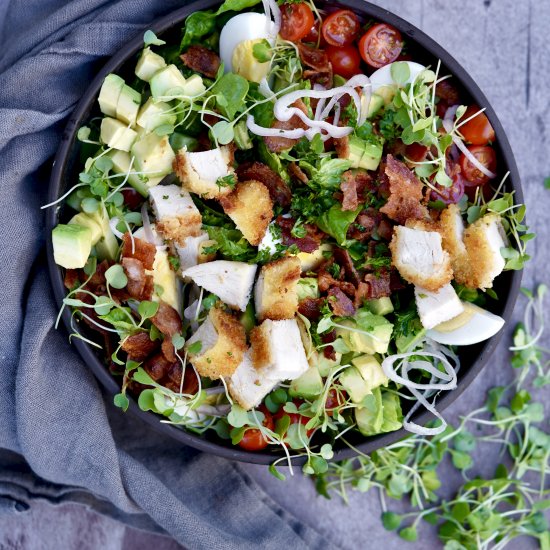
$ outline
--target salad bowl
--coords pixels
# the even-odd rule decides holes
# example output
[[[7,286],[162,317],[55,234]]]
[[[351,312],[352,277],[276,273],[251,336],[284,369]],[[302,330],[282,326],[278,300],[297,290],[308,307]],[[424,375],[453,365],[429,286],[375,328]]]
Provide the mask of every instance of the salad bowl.
[[[500,174],[509,173],[504,186],[506,191],[513,192],[516,205],[522,203],[523,198],[519,176],[511,148],[495,112],[473,79],[448,52],[423,32],[391,12],[361,0],[345,0],[336,6],[352,10],[364,20],[373,20],[389,24],[399,31],[409,45],[407,55],[416,62],[435,68],[441,61],[441,73],[452,75],[454,84],[459,87],[468,104],[482,105],[495,133],[494,146]],[[97,98],[106,76],[114,72],[131,81],[138,54],[143,48],[143,35],[140,34],[123,46],[97,74],[70,117],[62,137],[53,167],[49,190],[48,203],[56,203],[77,180],[87,148],[77,138],[79,130],[92,118],[98,116]],[[248,451],[232,445],[211,430],[200,435],[160,421],[158,414],[140,409],[133,397],[129,395],[128,410],[156,430],[185,444],[207,452],[233,460],[263,464],[269,464],[286,455],[283,449]],[[488,362],[500,339],[500,332],[488,340],[461,348],[459,352],[460,366],[456,388],[451,391],[442,391],[437,398],[438,411],[442,411],[459,398]],[[346,435],[347,443],[338,440],[333,443],[334,459],[343,459],[355,455],[358,451],[367,454],[407,436],[408,431],[401,429],[368,437],[353,431]],[[181,27],[188,16],[200,10],[214,9],[221,3],[216,0],[201,0],[187,5],[165,17],[151,23],[149,28],[156,36],[169,44],[179,44]],[[486,308],[506,321],[510,320],[520,286],[521,271],[505,271],[495,281],[493,290],[498,299],[489,301]],[[109,393],[114,396],[120,393],[120,381],[106,368],[101,353],[84,339],[74,339],[73,343],[84,361]],[[48,238],[48,256],[50,276],[56,301],[61,308],[67,293],[64,281],[64,272],[55,261],[52,241]],[[48,209],[46,215],[47,231],[51,232],[57,225],[68,221],[67,207]],[[428,410],[418,410],[410,419],[417,425],[424,425],[434,418]],[[62,312],[62,319],[69,332],[74,331],[73,318],[68,307]],[[304,462],[307,457],[297,456],[296,463]],[[337,5],[326,4],[330,9]]]

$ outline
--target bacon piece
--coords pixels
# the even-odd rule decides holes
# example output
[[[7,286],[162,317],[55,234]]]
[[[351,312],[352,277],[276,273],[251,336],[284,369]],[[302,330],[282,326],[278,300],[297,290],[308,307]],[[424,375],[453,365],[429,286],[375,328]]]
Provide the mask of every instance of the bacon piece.
[[[330,307],[335,315],[342,317],[351,316],[355,314],[355,308],[352,301],[348,297],[339,287],[334,287],[329,290],[328,294],[329,298],[328,302]]]
[[[177,358],[175,352],[175,348],[170,337],[165,337],[162,343],[161,348],[162,353],[168,361],[175,362]]]
[[[324,266],[319,269],[318,276],[318,283],[320,292],[325,292],[333,287],[337,287],[341,289],[344,293],[351,297],[355,296],[355,287],[352,282],[338,280],[333,277],[326,269]]]
[[[353,263],[353,261],[348,251],[342,248],[336,247],[333,251],[334,258],[338,265],[339,265],[345,269],[345,277],[356,286],[360,283],[360,278],[358,273]]]
[[[313,321],[317,321],[321,315],[321,308],[324,300],[321,298],[315,298],[307,297],[299,302],[298,311],[300,314]]]
[[[337,337],[335,329],[321,335],[321,339],[323,343],[327,344],[335,341]],[[327,346],[323,348],[324,355],[327,359],[336,360],[336,354],[333,346]]]
[[[303,72],[303,78],[309,80],[313,83],[318,83],[330,89],[333,84],[333,73],[332,66],[325,51],[309,46],[298,41],[297,46],[301,62],[306,67]]]
[[[309,178],[301,168],[295,163],[293,162],[288,165],[288,170],[291,176],[296,180],[302,183],[306,184],[309,182]]]
[[[280,204],[284,207],[290,206],[291,200],[291,192],[288,186],[282,178],[274,171],[265,164],[258,162],[248,162],[239,166],[236,171],[239,181],[244,181],[255,180],[260,182],[268,188],[272,201],[276,204]]]
[[[318,227],[311,224],[302,224],[307,233],[305,237],[297,238],[292,236],[291,233],[296,221],[292,218],[284,218],[280,216],[276,219],[276,223],[281,227],[281,235],[283,243],[286,246],[296,245],[300,251],[310,253],[316,251],[325,235]]]
[[[388,202],[379,210],[390,218],[400,224],[405,224],[408,219],[429,219],[429,214],[427,208],[419,202],[424,198],[422,192],[423,188],[422,184],[405,164],[397,160],[391,155],[387,155],[385,172],[388,177],[390,194]]]
[[[186,368],[183,381],[183,385],[181,384],[182,372],[182,364],[178,362],[172,365],[168,371],[166,378],[161,384],[176,393],[180,393],[194,395],[198,390],[198,380],[193,368]]]
[[[153,380],[158,381],[164,377],[170,370],[173,364],[173,363],[167,360],[162,353],[158,353],[153,356],[147,360],[147,361],[143,366],[144,370],[150,375]]]
[[[390,221],[385,218],[380,220],[378,225],[377,232],[379,237],[384,240],[389,241],[391,240],[393,233],[393,225]]]
[[[375,208],[368,208],[365,210],[361,211],[354,222],[350,226],[347,233],[347,237],[350,239],[354,239],[360,241],[364,241],[370,239],[373,235],[377,227],[381,220],[382,216]]]
[[[383,271],[376,274],[370,273],[365,275],[364,279],[366,284],[369,286],[369,299],[375,299],[383,297],[388,297],[391,295],[390,274],[388,271]]]
[[[161,300],[159,303],[159,308],[155,316],[152,317],[151,321],[159,330],[163,334],[171,338],[175,334],[180,333],[182,329],[182,321],[177,311],[172,307]]]
[[[67,269],[65,274],[64,281],[64,285],[68,290],[72,290],[80,285],[80,281],[79,274],[79,270],[75,269]]]
[[[156,246],[144,240],[135,237],[131,238],[128,232],[123,235],[122,253],[121,254],[122,258],[127,257],[134,258],[140,260],[146,270],[152,270],[155,256],[156,254]],[[134,247],[132,247],[132,239],[134,243]]]
[[[201,45],[191,45],[184,54],[180,55],[180,58],[185,66],[196,72],[200,73],[210,78],[215,78],[221,63],[220,57],[214,52]]]
[[[139,300],[142,299],[142,295],[145,285],[146,276],[142,261],[135,258],[123,257],[121,262],[128,281],[126,288],[130,296]]]
[[[390,275],[390,286],[391,292],[395,292],[406,288],[407,284],[405,283],[396,269],[392,268]]]
[[[264,140],[269,151],[275,153],[279,153],[294,146],[298,141],[298,139],[292,139],[284,137],[273,137],[265,136]],[[307,125],[296,115],[294,115],[287,121],[283,121],[275,120],[270,128],[282,129],[280,130],[306,129]],[[308,111],[306,106],[302,100],[298,99],[291,105],[297,108],[307,115]]]
[[[139,362],[143,361],[158,349],[158,341],[151,340],[147,332],[139,332],[132,335],[125,339],[121,346],[122,349],[128,354],[128,358]]]
[[[342,210],[347,210],[351,211],[356,210],[359,204],[365,201],[367,191],[375,191],[375,187],[372,178],[367,172],[359,171],[354,171],[348,170],[342,174],[342,178],[340,188],[343,194],[342,205]]]

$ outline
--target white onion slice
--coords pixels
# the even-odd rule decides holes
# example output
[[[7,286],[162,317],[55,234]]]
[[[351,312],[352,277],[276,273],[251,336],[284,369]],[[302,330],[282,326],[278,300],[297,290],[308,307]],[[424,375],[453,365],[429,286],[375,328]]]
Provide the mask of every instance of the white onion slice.
[[[489,170],[481,163],[478,160],[468,149],[461,139],[452,132],[453,127],[452,119],[443,118],[442,124],[446,132],[452,136],[453,142],[458,148],[466,157],[476,168],[490,179],[494,179],[496,176],[496,174]]]
[[[281,14],[279,6],[275,0],[262,0],[263,5],[265,14],[268,19],[269,19],[271,28],[268,31],[271,37],[276,38],[280,30],[281,26]]]
[[[109,225],[112,232],[118,239],[122,240],[123,236],[123,235],[124,234],[117,230],[116,226],[118,225],[119,221],[120,221],[118,217],[114,217],[110,219],[109,220]]]

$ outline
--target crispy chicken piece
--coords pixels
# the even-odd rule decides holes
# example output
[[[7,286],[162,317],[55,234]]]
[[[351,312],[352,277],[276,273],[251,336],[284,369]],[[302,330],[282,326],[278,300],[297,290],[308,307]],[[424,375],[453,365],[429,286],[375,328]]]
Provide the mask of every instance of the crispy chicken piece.
[[[190,361],[201,375],[214,379],[232,375],[241,363],[247,347],[245,329],[236,317],[218,308],[213,308],[204,322],[186,344],[186,349],[189,354]],[[189,351],[192,345],[201,342],[200,350],[194,354]]]
[[[464,265],[468,260],[466,247],[463,240],[464,232],[465,228],[463,219],[460,210],[456,204],[451,204],[441,212],[439,223],[439,231],[442,237],[443,248],[450,254],[453,270],[456,273],[461,271]]]
[[[258,246],[265,234],[268,226],[273,216],[273,204],[267,187],[259,181],[253,180],[239,183],[231,193],[224,197],[220,198],[220,202],[226,214],[234,221],[237,228],[242,232],[244,237],[254,246]]]
[[[271,262],[263,266],[255,286],[255,302],[257,318],[261,321],[265,319],[281,320],[282,319],[293,319],[298,308],[297,284],[301,274],[301,262],[296,256],[290,256]]]
[[[442,247],[442,240],[440,234],[434,231],[426,231],[403,226],[395,226],[390,248],[392,255],[392,262],[404,279],[411,283],[431,291],[435,292],[450,282],[453,274],[449,254]]]

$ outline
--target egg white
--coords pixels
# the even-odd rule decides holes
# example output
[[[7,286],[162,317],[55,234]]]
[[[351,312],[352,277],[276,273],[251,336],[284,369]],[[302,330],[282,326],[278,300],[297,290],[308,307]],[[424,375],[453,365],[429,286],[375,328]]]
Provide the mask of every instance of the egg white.
[[[391,73],[391,68],[392,64],[388,64],[377,70],[370,76],[370,81],[372,86],[372,90],[374,93],[379,89],[386,86],[395,86],[396,84],[393,79]],[[410,72],[410,76],[406,84],[412,83],[415,79],[426,67],[418,63],[409,61],[404,61],[401,63],[405,63],[409,66]]]

